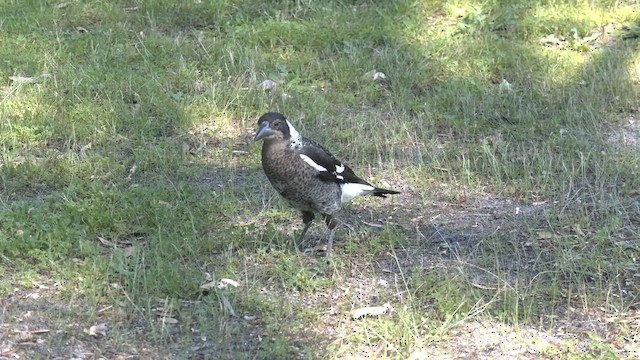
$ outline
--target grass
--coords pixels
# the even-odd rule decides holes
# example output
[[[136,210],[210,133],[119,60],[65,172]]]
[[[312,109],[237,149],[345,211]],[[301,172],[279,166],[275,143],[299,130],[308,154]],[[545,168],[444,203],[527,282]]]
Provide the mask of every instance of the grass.
[[[451,356],[497,358],[506,355],[575,358],[626,358],[638,353],[638,324],[635,318],[638,288],[640,159],[638,149],[639,67],[637,1],[497,1],[299,2],[267,1],[82,1],[54,2],[2,0],[0,74],[3,84],[0,112],[0,295],[3,299],[0,357],[51,358],[74,351],[80,356],[156,358],[410,358]],[[345,211],[332,260],[296,252],[292,241],[301,228],[300,218],[274,193],[259,167],[259,145],[252,143],[256,119],[265,111],[281,111],[306,135],[324,144],[366,178],[404,192],[388,200],[358,199]],[[383,316],[351,320],[350,310],[389,302],[394,309]],[[327,235],[319,221],[309,236],[321,244]],[[223,279],[237,280],[240,286],[200,288]],[[279,86],[264,92],[257,86],[268,78]],[[97,324],[107,324],[105,334],[90,331]],[[385,73],[385,80],[372,80],[372,70]]]

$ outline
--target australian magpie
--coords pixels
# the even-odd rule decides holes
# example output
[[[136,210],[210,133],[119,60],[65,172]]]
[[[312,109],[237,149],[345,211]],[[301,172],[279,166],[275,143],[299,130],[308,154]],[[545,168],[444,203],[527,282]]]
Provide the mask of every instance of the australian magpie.
[[[322,215],[329,230],[327,250],[326,255],[330,255],[338,221],[333,215],[341,209],[341,204],[360,196],[369,195],[384,197],[389,194],[398,194],[398,191],[379,188],[356,176],[351,168],[336,158],[322,146],[302,136],[281,113],[269,112],[260,117],[258,121],[259,128],[254,141],[263,140],[262,155],[262,166],[267,177],[274,188],[295,208],[301,211],[304,227],[297,243],[302,244],[303,239],[317,212]]]

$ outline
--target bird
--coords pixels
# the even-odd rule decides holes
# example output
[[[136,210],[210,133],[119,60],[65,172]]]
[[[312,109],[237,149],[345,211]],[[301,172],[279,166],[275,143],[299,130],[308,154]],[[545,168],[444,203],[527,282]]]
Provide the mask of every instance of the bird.
[[[377,187],[358,177],[350,167],[338,159],[321,145],[302,136],[286,118],[283,114],[276,112],[267,112],[258,119],[258,130],[253,141],[262,140],[261,160],[264,173],[275,190],[294,208],[301,212],[304,227],[297,243],[302,244],[305,236],[317,213],[321,214],[329,231],[326,256],[330,257],[338,221],[335,215],[341,208],[342,204],[361,196],[372,195],[378,197],[401,193],[398,191]]]

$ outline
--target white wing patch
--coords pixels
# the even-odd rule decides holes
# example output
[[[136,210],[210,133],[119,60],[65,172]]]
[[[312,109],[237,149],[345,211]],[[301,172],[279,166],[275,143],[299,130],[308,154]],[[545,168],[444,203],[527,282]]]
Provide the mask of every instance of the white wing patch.
[[[338,174],[342,173],[345,169],[345,166],[342,164],[338,164],[340,165],[336,165],[335,170],[337,174]]]
[[[306,163],[318,171],[327,171],[327,169],[322,166],[318,164],[312,159],[308,156],[303,154],[299,154],[300,158]]]
[[[301,137],[299,132],[295,129],[291,123],[287,120],[287,124],[289,128],[290,138],[290,147],[293,149],[300,148],[302,145]]]
[[[344,183],[340,184],[341,190],[341,202],[344,203],[349,201],[357,197],[368,194],[372,193],[375,188],[373,186],[364,184],[356,183]]]

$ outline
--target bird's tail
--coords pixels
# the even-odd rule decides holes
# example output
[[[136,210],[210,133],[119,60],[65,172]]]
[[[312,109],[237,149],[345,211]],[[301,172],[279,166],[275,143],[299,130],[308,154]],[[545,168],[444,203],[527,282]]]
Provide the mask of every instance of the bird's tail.
[[[380,188],[375,187],[377,188],[374,188],[372,195],[385,198],[388,195],[398,194],[401,192],[394,190],[392,190]]]

